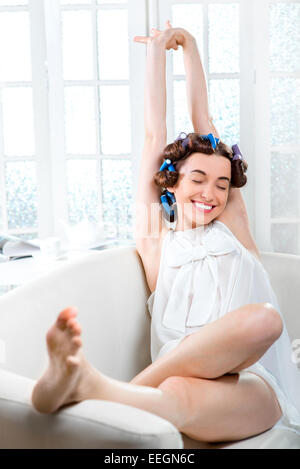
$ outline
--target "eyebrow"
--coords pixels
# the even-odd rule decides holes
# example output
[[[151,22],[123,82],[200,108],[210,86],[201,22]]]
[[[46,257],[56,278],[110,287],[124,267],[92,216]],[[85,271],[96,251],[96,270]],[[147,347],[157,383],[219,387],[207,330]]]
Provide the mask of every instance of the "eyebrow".
[[[207,176],[207,175],[204,171],[196,169],[197,170],[192,170],[191,173],[196,172],[204,175]],[[225,177],[219,177],[216,179],[225,180],[226,180],[230,182],[229,178]]]

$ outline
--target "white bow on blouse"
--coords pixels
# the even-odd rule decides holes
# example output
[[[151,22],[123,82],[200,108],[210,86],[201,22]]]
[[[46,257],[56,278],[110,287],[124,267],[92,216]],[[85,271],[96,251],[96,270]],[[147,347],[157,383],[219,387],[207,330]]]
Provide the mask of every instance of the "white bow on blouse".
[[[186,239],[182,240],[174,237],[172,243],[170,243],[166,261],[168,266],[178,269],[178,272],[173,283],[163,320],[163,325],[167,328],[174,329],[184,333],[186,324],[189,326],[198,326],[208,322],[216,299],[219,282],[218,266],[216,256],[224,255],[234,251],[237,249],[235,242],[229,235],[220,230],[209,230],[203,234],[203,245],[198,245],[194,246]],[[193,286],[194,270],[196,273],[196,284],[195,291],[193,294]],[[194,295],[198,300],[192,305]],[[196,261],[202,261],[195,264],[193,263]]]

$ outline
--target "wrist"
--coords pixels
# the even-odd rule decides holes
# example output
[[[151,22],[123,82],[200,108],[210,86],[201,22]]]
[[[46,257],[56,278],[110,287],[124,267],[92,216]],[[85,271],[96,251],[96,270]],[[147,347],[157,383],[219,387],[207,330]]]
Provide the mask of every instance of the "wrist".
[[[160,35],[152,39],[151,43],[148,45],[155,50],[162,50],[165,52],[167,40],[164,34],[160,34]]]
[[[195,46],[196,45],[196,41],[195,37],[190,34],[186,30],[183,35],[184,37],[183,45],[181,46],[185,49],[186,48],[191,48]]]

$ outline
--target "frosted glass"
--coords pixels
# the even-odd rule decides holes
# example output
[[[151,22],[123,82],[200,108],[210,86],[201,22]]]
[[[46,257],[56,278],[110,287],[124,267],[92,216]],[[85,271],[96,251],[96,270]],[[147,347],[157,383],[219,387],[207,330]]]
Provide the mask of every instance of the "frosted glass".
[[[62,36],[63,58],[63,72],[65,80],[86,80],[93,79],[93,48],[92,25],[92,12],[82,10],[80,11],[62,11]]]
[[[289,72],[300,71],[300,3],[275,3],[269,5],[270,11],[270,67],[271,71],[280,71]]]
[[[133,235],[132,229],[133,211],[132,186],[133,188],[132,173],[132,163],[128,160],[116,160],[104,159],[102,162],[102,187],[103,213],[104,221],[108,236],[124,238],[131,238]]]
[[[299,224],[289,224],[271,224],[271,240],[273,251],[276,252],[294,254],[300,254],[299,245]]]
[[[0,231],[3,231],[4,229],[4,221],[3,212],[3,208],[0,204]]]
[[[129,86],[100,86],[100,103],[101,125],[101,146],[103,154],[122,154],[131,152],[130,113]]]
[[[29,20],[29,13],[25,11],[20,11],[16,12],[0,12],[0,81],[31,81],[32,76],[31,71],[30,29]]]
[[[28,5],[28,0],[0,0],[0,6],[15,6],[24,5]]]
[[[98,49],[99,77],[101,80],[124,79],[129,79],[129,63],[128,52],[129,48],[128,33],[128,10],[115,10],[98,10]]]
[[[270,95],[271,99],[271,144],[300,144],[300,78],[273,78],[271,81]]]
[[[5,155],[10,156],[17,156],[32,155],[35,153],[34,132],[33,107],[32,100],[32,92],[31,88],[12,87],[14,88],[6,88],[2,89],[2,101],[3,123],[4,151]]]
[[[97,175],[98,173],[96,160],[69,160],[67,163],[67,174],[68,196],[68,204],[69,220],[71,224],[76,224],[85,219],[87,219],[92,222],[98,222],[99,200],[99,187]]]
[[[219,134],[222,141],[231,146],[232,145],[239,142],[240,124],[240,83],[239,79],[211,79],[209,82],[209,105],[211,114],[214,120],[214,124]]]
[[[209,73],[236,73],[240,71],[239,62],[239,24],[240,20],[239,15],[239,4],[208,4],[208,11],[209,33]]]
[[[97,0],[98,4],[126,4],[128,3],[127,0]]]
[[[172,27],[180,27],[185,29],[191,33],[196,39],[199,51],[202,58],[204,57],[203,46],[203,6],[195,4],[177,4],[172,6],[172,15],[171,19]],[[185,75],[185,72],[183,60],[183,53],[181,45],[177,51],[172,51],[173,61],[173,74]],[[166,28],[162,24],[162,29]]]
[[[6,163],[6,169],[5,173],[6,179],[6,198],[7,206],[8,228],[10,229],[23,228],[30,228],[37,227],[38,220],[37,209],[37,193],[36,170],[36,163],[31,161],[25,161],[23,162],[10,162]]]
[[[299,216],[299,206],[300,196],[299,192],[300,178],[300,154],[296,154],[272,153],[271,158],[271,217],[294,217]]]
[[[187,132],[185,133],[193,132],[193,127],[189,116],[187,104],[186,89],[186,80],[176,80],[173,82],[174,90],[174,114],[175,130],[175,134],[174,139],[182,132]]]
[[[96,154],[96,128],[95,105],[95,89],[92,87],[74,86],[72,87],[65,87],[65,123],[66,145],[66,152],[70,154]]]
[[[70,5],[87,4],[91,4],[91,0],[59,0],[61,1],[61,5]]]

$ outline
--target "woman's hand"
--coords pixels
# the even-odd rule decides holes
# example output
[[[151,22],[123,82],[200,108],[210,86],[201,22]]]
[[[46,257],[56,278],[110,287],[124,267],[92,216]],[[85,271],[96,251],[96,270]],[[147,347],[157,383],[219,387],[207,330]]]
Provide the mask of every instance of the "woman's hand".
[[[175,49],[173,50],[178,50],[178,46],[180,45],[184,47],[187,39],[193,37],[187,31],[182,28],[172,28],[169,20],[167,20],[165,24],[166,26],[165,30],[161,31],[155,28],[152,28],[151,32],[154,36],[135,36],[134,39],[135,42],[145,43],[148,44],[154,41],[162,42],[166,50]]]

